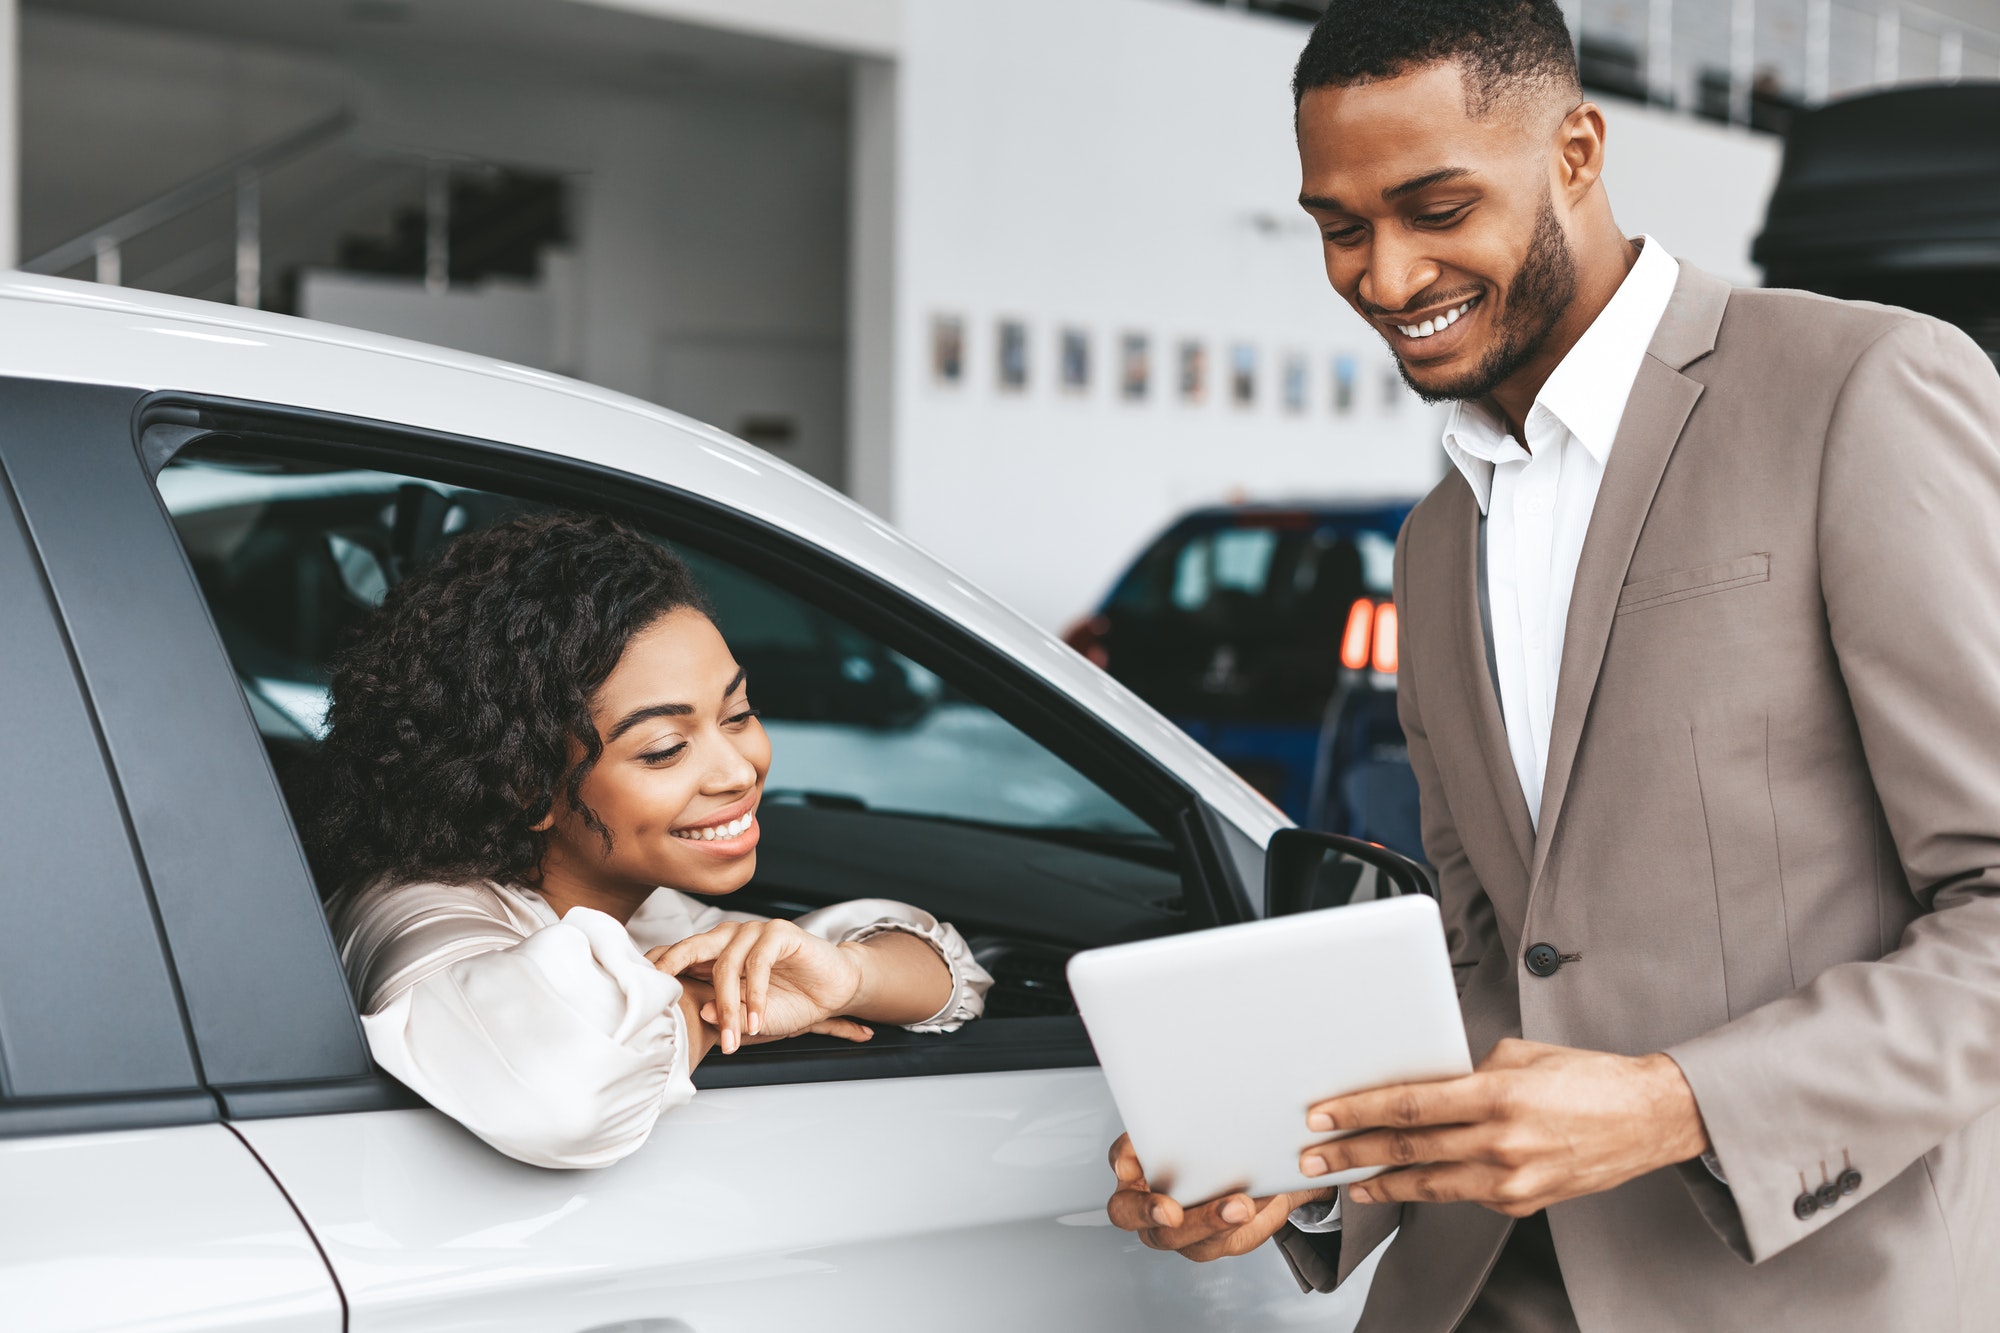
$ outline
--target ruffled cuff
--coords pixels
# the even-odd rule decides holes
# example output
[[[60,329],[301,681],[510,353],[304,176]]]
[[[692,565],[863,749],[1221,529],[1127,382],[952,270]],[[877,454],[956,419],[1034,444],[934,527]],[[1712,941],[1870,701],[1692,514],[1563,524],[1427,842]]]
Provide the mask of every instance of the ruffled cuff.
[[[891,900],[854,900],[815,911],[797,919],[799,927],[836,943],[859,942],[887,932],[906,933],[925,940],[937,952],[952,976],[952,993],[936,1014],[918,1023],[903,1025],[910,1031],[924,1033],[950,1033],[982,1014],[986,995],[994,980],[977,961],[964,939],[954,927],[917,908]]]

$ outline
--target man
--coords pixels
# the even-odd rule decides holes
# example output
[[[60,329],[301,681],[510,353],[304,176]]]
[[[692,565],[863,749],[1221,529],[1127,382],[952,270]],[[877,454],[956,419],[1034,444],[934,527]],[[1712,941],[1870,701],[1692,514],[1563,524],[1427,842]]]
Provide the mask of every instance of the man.
[[[1300,60],[1295,85],[1304,206],[1320,227],[1332,285],[1387,340],[1414,390],[1454,404],[1444,441],[1453,468],[1409,519],[1399,549],[1400,705],[1476,1069],[1470,1077],[1346,1097],[1310,1110],[1310,1129],[1355,1132],[1305,1152],[1306,1172],[1391,1168],[1343,1191],[1182,1206],[1149,1192],[1128,1143],[1115,1146],[1114,1222],[1196,1261],[1243,1253],[1275,1234],[1301,1281],[1328,1290],[1395,1232],[1372,1279],[1362,1329],[1985,1329],[2000,1314],[2000,703],[2000,378],[1968,338],[1939,322],[1893,309],[1729,286],[1618,230],[1602,182],[1604,119],[1580,94],[1568,35],[1555,0],[1333,0]],[[1363,1022],[1371,999],[1328,977],[1327,1022]]]

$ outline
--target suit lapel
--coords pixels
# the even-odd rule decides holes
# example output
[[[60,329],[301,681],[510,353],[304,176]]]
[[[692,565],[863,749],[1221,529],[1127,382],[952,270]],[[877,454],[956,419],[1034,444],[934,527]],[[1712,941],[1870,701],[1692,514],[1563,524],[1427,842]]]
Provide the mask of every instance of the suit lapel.
[[[1532,860],[1535,833],[1512,759],[1495,682],[1489,676],[1479,596],[1478,504],[1468,485],[1457,489],[1458,498],[1447,525],[1451,543],[1446,565],[1453,579],[1453,651],[1444,659],[1456,663],[1463,674],[1459,696],[1470,702],[1474,724],[1472,729],[1524,872]]]
[[[1673,297],[1643,361],[1618,429],[1581,552],[1567,620],[1538,829],[1531,865],[1530,886],[1538,884],[1553,841],[1611,630],[1619,594],[1666,465],[1703,386],[1679,371],[1711,350],[1729,295],[1729,285],[1683,263]]]

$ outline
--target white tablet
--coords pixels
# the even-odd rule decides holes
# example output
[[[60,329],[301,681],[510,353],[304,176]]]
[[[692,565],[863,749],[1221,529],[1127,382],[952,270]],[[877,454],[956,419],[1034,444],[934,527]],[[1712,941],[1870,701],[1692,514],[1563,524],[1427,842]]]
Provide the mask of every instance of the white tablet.
[[[1379,1173],[1365,1168],[1311,1179],[1297,1169],[1302,1149],[1330,1137],[1306,1129],[1307,1107],[1329,1097],[1394,1083],[1431,1080],[1470,1073],[1471,1065],[1439,912],[1430,897],[1409,895],[1081,952],[1068,965],[1069,983],[1119,1111],[1153,1189],[1191,1205],[1237,1189],[1255,1196],[1343,1183]]]

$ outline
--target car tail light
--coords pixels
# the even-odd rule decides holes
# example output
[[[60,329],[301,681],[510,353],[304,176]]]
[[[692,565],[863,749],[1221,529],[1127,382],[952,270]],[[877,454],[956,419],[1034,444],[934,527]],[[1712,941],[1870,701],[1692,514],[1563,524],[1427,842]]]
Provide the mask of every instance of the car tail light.
[[[1375,603],[1367,598],[1359,598],[1352,604],[1341,642],[1340,661],[1350,671],[1358,671],[1367,668],[1370,658],[1370,647],[1375,616]]]
[[[1108,618],[1100,614],[1087,617],[1070,627],[1063,636],[1064,642],[1084,656],[1100,669],[1108,669],[1109,657],[1107,639],[1110,628]]]
[[[1368,598],[1360,598],[1353,603],[1342,635],[1340,657],[1342,665],[1350,671],[1360,671],[1372,667],[1375,672],[1392,675],[1397,671],[1398,656],[1397,649],[1398,615],[1395,605],[1391,601],[1376,602]]]
[[[1390,675],[1396,674],[1398,667],[1398,612],[1393,602],[1383,602],[1375,612],[1372,660],[1375,672]]]

